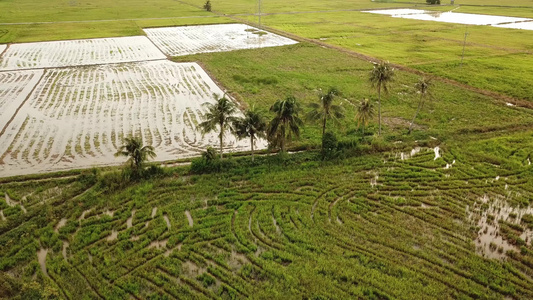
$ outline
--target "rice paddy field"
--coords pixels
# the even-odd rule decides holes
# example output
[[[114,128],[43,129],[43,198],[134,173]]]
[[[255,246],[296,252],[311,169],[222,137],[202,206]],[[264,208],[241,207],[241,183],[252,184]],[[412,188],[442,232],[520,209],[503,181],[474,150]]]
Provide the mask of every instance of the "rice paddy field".
[[[257,23],[257,2],[241,0],[213,1],[213,13],[203,11],[201,0],[135,2],[107,1],[34,2],[33,0],[0,2],[0,117],[0,299],[533,299],[533,228],[532,119],[531,32],[527,22],[501,24],[496,16],[495,26],[450,23],[399,18],[364,11],[380,9],[414,9],[533,19],[533,5],[527,0],[501,1],[458,0],[455,6],[426,6],[423,1],[406,2],[340,1],[264,1],[261,27],[248,27]],[[345,109],[346,118],[327,126],[349,150],[327,162],[320,157],[321,127],[307,120],[299,137],[289,144],[296,153],[281,155],[227,155],[218,170],[200,171],[177,159],[189,159],[218,144],[215,133],[202,135],[196,128],[213,94],[227,93],[242,108],[255,107],[266,112],[275,100],[294,94],[305,112],[321,90],[335,85],[342,93],[335,101]],[[387,59],[396,65],[396,79],[382,99],[384,135],[377,137],[377,119],[370,120],[362,140],[354,106],[363,98],[377,99],[368,79],[373,59]],[[149,179],[126,181],[122,176],[121,159],[113,156],[123,137],[133,132],[157,150],[156,163],[169,162]],[[433,77],[431,92],[415,122],[413,134],[406,134],[420,97],[413,86],[422,72]],[[225,152],[248,151],[250,142],[227,135]],[[466,54],[461,65],[463,44]]]

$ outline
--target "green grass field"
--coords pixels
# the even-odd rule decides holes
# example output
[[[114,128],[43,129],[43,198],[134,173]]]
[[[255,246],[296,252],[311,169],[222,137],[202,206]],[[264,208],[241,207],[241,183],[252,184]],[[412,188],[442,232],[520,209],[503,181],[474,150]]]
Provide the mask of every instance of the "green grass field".
[[[434,160],[433,149],[424,149],[413,158],[402,161],[394,152],[361,156],[332,163],[319,163],[312,153],[296,154],[286,161],[275,158],[262,158],[253,166],[247,158],[234,161],[234,168],[214,175],[188,175],[184,169],[168,170],[165,177],[110,191],[105,179],[99,181],[89,171],[80,176],[41,181],[38,188],[31,182],[4,182],[1,189],[14,201],[22,200],[27,214],[19,206],[8,207],[2,202],[2,208],[9,221],[0,223],[1,259],[3,296],[10,298],[11,291],[21,290],[22,299],[37,294],[60,298],[157,299],[187,298],[258,299],[330,299],[349,298],[382,299],[505,298],[524,299],[533,297],[532,282],[533,253],[531,246],[524,246],[504,262],[482,258],[475,250],[476,216],[469,219],[466,214],[467,207],[480,203],[485,195],[493,199],[504,196],[513,205],[528,205],[532,196],[531,168],[522,163],[532,144],[522,144],[524,138],[531,140],[531,135],[518,134],[504,139],[487,139],[444,148],[440,159]],[[513,226],[500,222],[507,238],[516,237],[527,225]],[[46,276],[41,270],[36,253],[47,248]],[[445,169],[445,164],[456,160],[451,169]],[[108,239],[115,231],[117,239]],[[62,218],[64,226],[57,228]]]
[[[533,246],[530,238],[521,237],[533,228],[533,213],[497,220],[497,212],[488,212],[493,201],[503,201],[516,209],[533,206],[533,176],[530,162],[533,137],[532,109],[507,105],[508,98],[490,97],[446,80],[451,79],[482,89],[529,101],[533,100],[531,51],[533,32],[470,25],[464,65],[459,67],[464,25],[405,20],[345,10],[414,6],[405,3],[361,1],[306,1],[287,3],[279,0],[264,3],[264,12],[283,13],[263,16],[264,25],[322,43],[304,42],[290,46],[176,57],[173,61],[196,61],[244,107],[254,106],[266,111],[275,100],[294,94],[307,111],[307,104],[317,99],[318,88],[337,87],[342,93],[340,104],[346,108],[346,118],[330,128],[344,144],[357,144],[335,160],[322,161],[319,156],[320,130],[317,124],[305,123],[301,137],[292,143],[292,148],[310,150],[294,154],[257,157],[254,163],[247,156],[227,158],[223,172],[197,174],[188,167],[166,167],[158,177],[136,182],[122,183],[119,167],[0,179],[0,247],[0,299],[410,299],[533,299]],[[1,22],[68,22],[39,24],[0,25],[0,43],[131,35],[142,34],[143,27],[236,22],[229,14],[255,14],[256,2],[247,0],[213,1],[213,8],[220,16],[194,7],[203,4],[201,0],[141,2],[41,2],[27,1],[0,2]],[[441,77],[433,80],[432,94],[417,117],[415,131],[409,136],[406,131],[419,102],[413,85],[419,77],[412,72],[398,70],[390,92],[383,97],[384,135],[378,139],[376,119],[370,123],[365,142],[356,123],[353,104],[364,98],[377,99],[367,80],[373,65],[348,51],[375,57]],[[499,227],[499,235],[512,251],[495,242],[491,253],[505,258],[501,260],[485,258],[476,245],[483,213]],[[529,9],[463,6],[458,11],[533,17]],[[464,1],[455,4],[532,6],[531,1]],[[419,152],[406,160],[400,158],[418,148]],[[441,157],[435,158],[434,146],[439,146]],[[256,16],[239,15],[252,23]],[[349,51],[327,48],[326,44],[341,47]],[[109,20],[76,24],[72,21]],[[305,13],[287,14],[294,9]]]

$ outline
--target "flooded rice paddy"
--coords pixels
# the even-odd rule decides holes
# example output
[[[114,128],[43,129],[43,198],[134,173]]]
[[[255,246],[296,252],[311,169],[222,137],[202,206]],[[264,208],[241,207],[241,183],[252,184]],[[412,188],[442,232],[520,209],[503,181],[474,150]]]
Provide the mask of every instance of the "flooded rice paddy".
[[[533,24],[528,22],[533,21],[532,19],[513,17],[488,15],[464,13],[462,13],[451,11],[446,12],[411,9],[389,9],[385,10],[379,10],[363,11],[368,13],[388,15],[392,17],[428,21],[436,21],[440,22],[473,25],[489,25],[499,27],[533,30]]]
[[[48,68],[102,64],[119,63],[159,59],[167,59],[148,38],[141,36],[128,37],[75,40],[11,44],[0,59],[0,70],[15,70],[41,68]]]
[[[296,44],[297,42],[288,38],[261,30],[244,24],[218,24],[216,25],[208,25],[156,28],[144,29],[149,39],[153,41],[166,55],[175,56],[186,55],[200,53],[218,52],[279,46]]]
[[[224,25],[196,26],[150,29],[146,31],[150,38],[142,36],[0,45],[0,151],[0,177],[22,175],[96,166],[118,165],[125,160],[113,155],[122,143],[123,138],[131,134],[141,136],[144,143],[155,147],[158,161],[197,156],[209,146],[219,144],[215,133],[203,135],[196,128],[206,110],[205,103],[214,103],[213,94],[225,94],[197,63],[171,63],[156,45],[160,46],[168,55],[175,55],[288,45],[296,42],[286,38],[241,24]],[[224,146],[225,152],[248,150],[249,146],[246,140],[239,141],[232,135],[228,133]],[[266,141],[259,140],[256,149],[266,148]],[[180,38],[179,43],[172,39]]]
[[[2,161],[0,165],[0,176],[10,176],[77,168],[118,164],[126,160],[113,156],[125,136],[132,134],[141,136],[145,144],[152,145],[156,150],[158,161],[197,156],[209,146],[218,144],[216,133],[202,134],[197,128],[206,110],[205,103],[214,103],[213,93],[220,95],[224,93],[197,63],[175,63],[164,60],[137,63],[45,70],[31,94],[19,95],[27,90],[22,86],[30,80],[26,73],[7,93],[1,93],[6,87],[0,86],[0,103],[10,103],[9,99],[26,99],[0,138],[0,150]],[[225,151],[247,150],[249,146],[246,140],[239,141],[232,135],[228,134],[224,145]],[[266,141],[259,141],[258,148],[266,147]]]

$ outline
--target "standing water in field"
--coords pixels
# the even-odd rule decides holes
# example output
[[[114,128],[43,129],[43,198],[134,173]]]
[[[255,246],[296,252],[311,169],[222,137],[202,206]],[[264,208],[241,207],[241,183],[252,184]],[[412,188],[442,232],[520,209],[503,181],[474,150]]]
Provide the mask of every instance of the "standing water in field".
[[[390,15],[391,17],[429,21],[436,21],[440,22],[473,25],[490,25],[498,27],[502,27],[522,29],[533,30],[533,24],[528,24],[528,22],[533,21],[532,19],[502,16],[486,15],[479,14],[461,13],[449,11],[447,12],[411,9],[389,9],[385,10],[380,10],[364,11],[362,12],[386,15]]]
[[[441,158],[440,151],[440,147],[438,146],[433,149],[435,154],[435,156],[434,160],[437,160],[440,156]]]
[[[48,276],[46,268],[46,258],[48,251],[48,249],[41,248],[37,253],[38,259],[39,264],[44,275],[47,276]]]
[[[519,247],[509,240],[507,236],[502,235],[502,225],[508,227],[512,226],[511,230],[516,233],[520,231],[519,237],[526,245],[531,245],[533,237],[533,223],[525,226],[521,225],[527,220],[533,220],[533,207],[529,206],[524,208],[510,206],[505,200],[498,198],[491,201],[487,195],[485,195],[471,207],[467,206],[466,211],[468,218],[471,223],[479,228],[477,237],[475,241],[476,247],[476,252],[484,257],[499,259],[505,259],[507,251],[520,251]]]

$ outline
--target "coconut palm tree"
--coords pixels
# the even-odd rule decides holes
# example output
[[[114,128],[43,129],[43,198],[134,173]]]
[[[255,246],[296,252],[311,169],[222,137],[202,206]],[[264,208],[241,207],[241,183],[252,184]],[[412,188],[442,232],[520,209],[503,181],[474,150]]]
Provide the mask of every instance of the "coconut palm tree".
[[[394,79],[394,68],[392,68],[388,62],[383,61],[380,63],[374,63],[374,66],[370,74],[370,78],[369,79],[372,86],[377,89],[378,97],[378,109],[379,129],[378,134],[381,135],[381,91],[387,93],[389,89],[390,82]]]
[[[142,168],[145,161],[149,158],[155,158],[156,154],[152,146],[143,146],[142,139],[141,137],[136,137],[130,136],[124,139],[124,143],[118,150],[115,154],[116,158],[121,156],[130,158],[127,161],[135,172],[139,172]]]
[[[432,83],[430,78],[421,77],[415,85],[416,92],[420,94],[420,98],[417,110],[410,124],[408,134],[410,134],[411,133],[414,122],[423,104],[426,95],[431,95],[430,90]]]
[[[278,100],[271,106],[270,111],[276,114],[274,118],[270,121],[267,134],[270,145],[279,145],[283,153],[286,149],[285,142],[286,144],[286,137],[290,139],[293,133],[297,137],[299,136],[300,128],[303,124],[302,120],[298,116],[300,109],[298,102],[292,95],[282,100]]]
[[[359,102],[359,104],[357,107],[357,113],[356,117],[358,122],[358,126],[362,125],[362,135],[364,139],[364,133],[365,125],[367,125],[369,120],[373,118],[374,116],[374,106],[372,102],[368,99],[366,98]]]
[[[265,138],[266,134],[267,125],[262,114],[256,109],[252,108],[244,113],[244,117],[238,119],[234,122],[233,126],[236,134],[239,139],[250,138],[250,142],[252,155],[252,161],[254,161],[254,146],[256,138]]]
[[[224,134],[228,127],[232,125],[236,118],[232,115],[236,114],[237,108],[233,102],[225,97],[225,95],[219,98],[217,94],[212,94],[216,102],[214,103],[206,103],[207,111],[203,117],[204,121],[198,125],[203,134],[205,134],[218,129],[219,131],[220,153],[220,157],[223,158],[223,142]],[[233,128],[229,128],[230,130]]]
[[[306,115],[306,119],[313,121],[321,120],[322,124],[322,136],[323,138],[326,131],[327,120],[331,118],[334,122],[344,117],[344,111],[342,106],[337,105],[333,104],[334,98],[339,95],[339,91],[335,88],[330,88],[326,94],[320,91],[318,103],[314,102],[309,104],[311,111]]]

